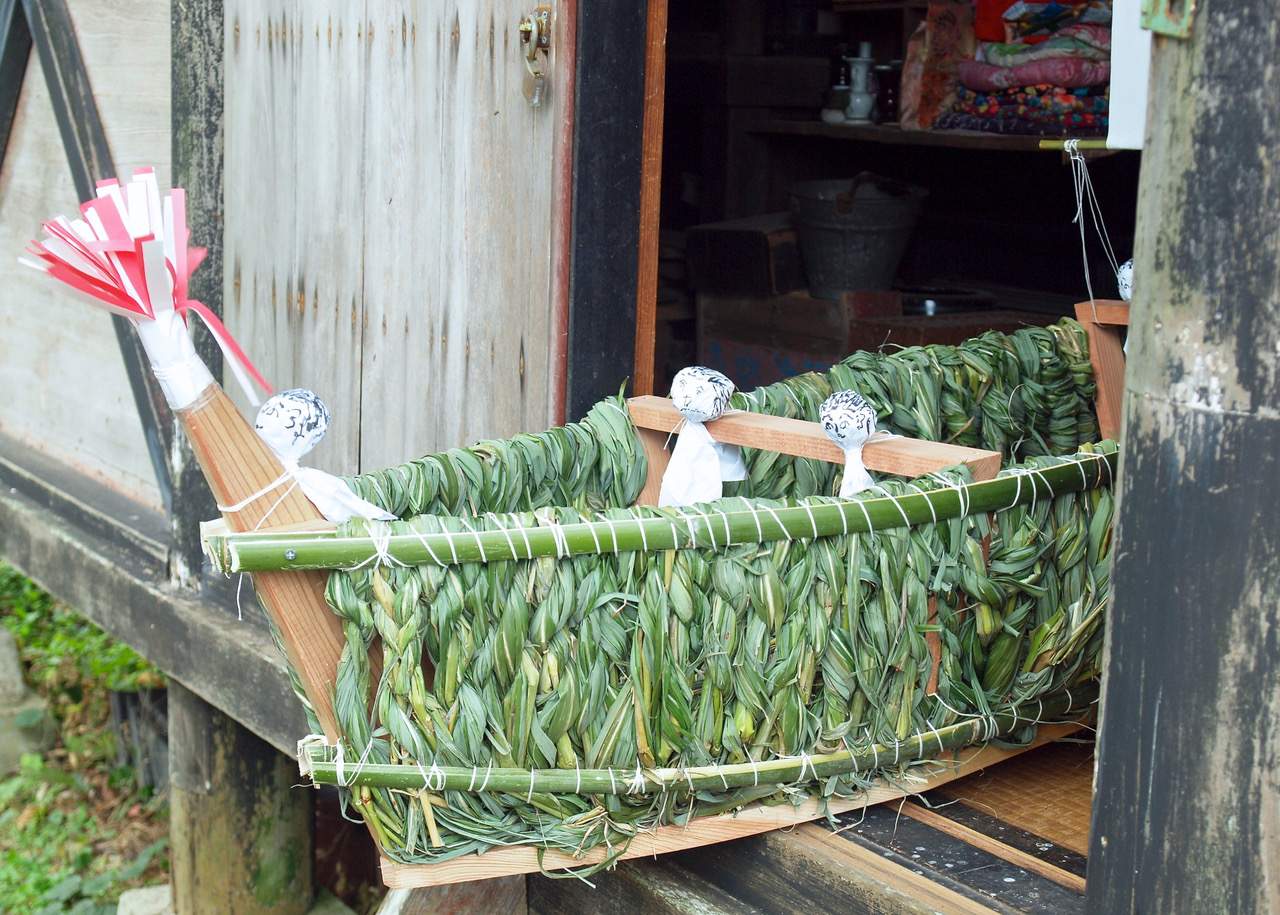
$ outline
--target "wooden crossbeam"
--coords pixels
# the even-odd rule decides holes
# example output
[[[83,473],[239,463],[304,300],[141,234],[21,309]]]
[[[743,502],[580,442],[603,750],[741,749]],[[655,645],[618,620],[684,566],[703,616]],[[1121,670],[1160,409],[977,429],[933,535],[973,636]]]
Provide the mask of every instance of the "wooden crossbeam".
[[[844,463],[844,454],[826,435],[819,423],[750,412],[736,412],[707,423],[706,427],[715,440],[835,463]],[[870,470],[913,477],[960,464],[968,464],[975,480],[993,479],[1000,469],[1001,453],[945,443],[930,442],[902,437],[885,437],[869,441],[863,451],[863,461]],[[649,474],[638,504],[656,504],[662,476],[671,455],[666,448],[667,437],[685,420],[667,397],[640,396],[628,399],[628,407],[633,420],[639,429],[649,463]]]

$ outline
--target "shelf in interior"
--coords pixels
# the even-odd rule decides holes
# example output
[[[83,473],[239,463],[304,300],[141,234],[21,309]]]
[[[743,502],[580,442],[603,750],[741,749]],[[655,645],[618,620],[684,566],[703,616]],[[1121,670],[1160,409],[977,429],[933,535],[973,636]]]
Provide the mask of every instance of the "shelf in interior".
[[[1003,135],[963,130],[907,131],[893,124],[827,124],[821,121],[778,118],[769,118],[754,122],[747,127],[751,133],[819,137],[881,143],[1014,151],[1039,151],[1040,136]]]

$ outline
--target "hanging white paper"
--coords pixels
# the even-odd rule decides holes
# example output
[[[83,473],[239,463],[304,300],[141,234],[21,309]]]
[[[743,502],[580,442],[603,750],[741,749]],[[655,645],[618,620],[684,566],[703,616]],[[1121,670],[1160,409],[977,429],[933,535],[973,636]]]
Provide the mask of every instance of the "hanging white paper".
[[[396,520],[396,516],[357,496],[341,478],[318,469],[299,467],[299,460],[320,441],[327,431],[330,415],[327,407],[314,392],[304,389],[293,389],[272,396],[261,406],[255,422],[255,429],[276,455],[303,492],[327,520],[338,523],[357,516],[372,520]]]
[[[856,391],[846,390],[833,393],[820,407],[820,419],[825,433],[845,453],[845,470],[839,493],[840,498],[848,498],[875,484],[866,468],[862,459],[862,448],[875,431],[876,412]]]
[[[1112,24],[1111,80],[1110,84],[1107,147],[1113,149],[1142,149],[1144,139],[1150,65],[1151,36],[1149,31],[1142,29],[1140,23],[1140,0],[1114,0]]]
[[[746,468],[739,446],[716,442],[704,425],[725,413],[734,388],[733,382],[720,372],[701,366],[683,368],[673,380],[670,396],[675,407],[686,419],[678,430],[679,437],[664,475],[659,496],[659,506],[686,505],[718,499],[723,495],[723,482],[746,479]]]

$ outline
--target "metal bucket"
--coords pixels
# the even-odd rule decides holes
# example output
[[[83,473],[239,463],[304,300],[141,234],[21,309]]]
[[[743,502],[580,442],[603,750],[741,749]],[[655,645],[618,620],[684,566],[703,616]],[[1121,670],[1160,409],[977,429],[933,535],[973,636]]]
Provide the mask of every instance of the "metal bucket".
[[[907,183],[862,172],[854,179],[812,181],[795,185],[790,189],[793,218],[810,287],[811,296],[837,299],[842,291],[889,290],[928,190]]]

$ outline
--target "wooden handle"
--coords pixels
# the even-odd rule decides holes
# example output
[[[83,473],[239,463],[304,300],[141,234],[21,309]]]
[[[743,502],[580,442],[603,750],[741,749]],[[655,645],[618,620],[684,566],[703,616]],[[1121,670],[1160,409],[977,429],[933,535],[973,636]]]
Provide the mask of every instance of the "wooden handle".
[[[323,523],[325,519],[290,478],[278,483],[285,472],[283,466],[220,387],[214,383],[192,405],[177,414],[218,505],[230,507],[249,500],[240,510],[222,513],[227,524],[233,531],[248,531],[266,527]],[[278,630],[288,662],[298,676],[326,736],[333,742],[338,736],[330,695],[345,640],[340,622],[325,601],[326,572],[256,572],[252,577],[258,599]]]

